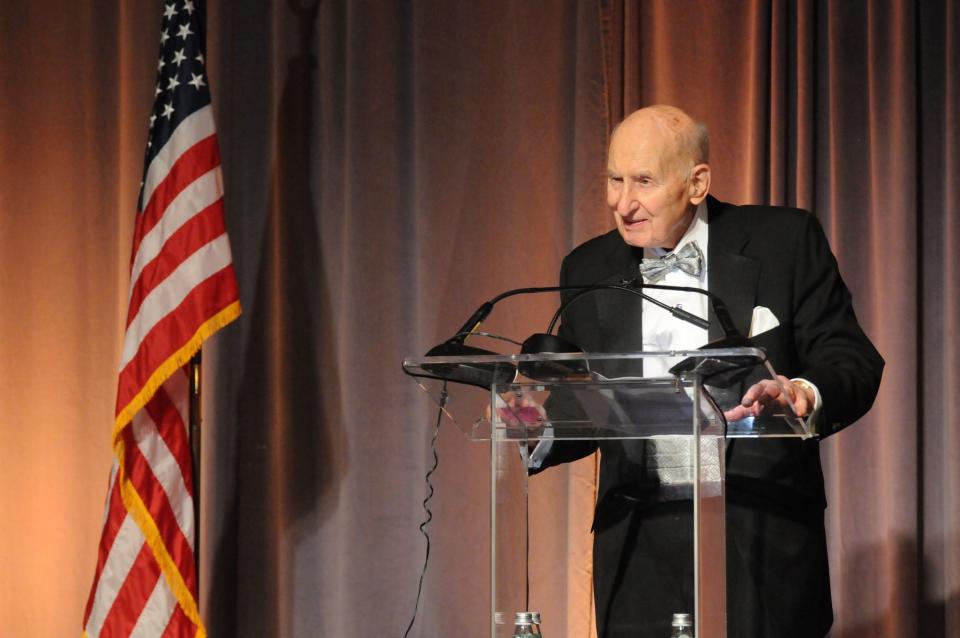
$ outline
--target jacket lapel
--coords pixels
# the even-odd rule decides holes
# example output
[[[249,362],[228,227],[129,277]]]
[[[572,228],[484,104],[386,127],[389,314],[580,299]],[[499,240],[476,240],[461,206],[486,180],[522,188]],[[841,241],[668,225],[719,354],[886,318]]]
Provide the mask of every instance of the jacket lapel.
[[[640,297],[623,291],[609,290],[596,293],[601,348],[603,352],[638,352],[643,350],[642,331],[642,305]],[[612,274],[600,282],[606,284],[618,284],[637,277],[640,251],[623,244],[626,250],[617,256],[617,263]],[[623,366],[605,366],[604,373],[610,375],[642,375],[642,363],[638,361],[627,369]]]
[[[626,292],[613,290],[596,293],[597,297],[602,347],[607,352],[628,352],[642,350],[642,339],[641,335],[642,317],[641,310],[642,306],[640,297]],[[636,262],[602,282],[606,284],[619,284],[627,279],[631,279],[638,271]]]
[[[759,275],[759,261],[741,254],[750,241],[743,228],[738,228],[725,214],[727,206],[710,197],[708,201],[708,212],[709,242],[707,259],[708,263],[708,285],[710,292],[719,297],[727,306],[736,327],[743,335],[747,336],[753,308],[757,298],[757,287]],[[712,307],[709,313],[709,339],[713,341],[723,337],[723,333]]]

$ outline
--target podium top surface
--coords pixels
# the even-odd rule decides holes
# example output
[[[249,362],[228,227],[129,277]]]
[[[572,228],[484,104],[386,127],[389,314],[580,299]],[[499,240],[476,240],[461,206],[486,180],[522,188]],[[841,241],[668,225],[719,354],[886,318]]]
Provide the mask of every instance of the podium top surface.
[[[434,356],[408,357],[403,360],[403,368],[410,369],[431,364],[472,362],[483,363],[514,363],[538,361],[621,361],[640,360],[654,358],[685,358],[690,357],[701,359],[716,357],[743,356],[753,358],[757,364],[766,360],[766,353],[762,349],[755,347],[737,347],[735,348],[725,348],[661,351],[645,351],[614,353],[576,353],[502,354],[481,354],[450,356]]]
[[[505,440],[639,438],[694,435],[734,438],[780,437],[805,438],[813,437],[807,420],[794,414],[790,405],[758,414],[746,414],[738,407],[745,390],[762,379],[780,383],[763,350],[753,347],[614,353],[503,354],[473,353],[467,355],[406,358],[402,368],[472,440]],[[643,362],[659,358],[658,369],[669,369],[670,375],[643,376]]]

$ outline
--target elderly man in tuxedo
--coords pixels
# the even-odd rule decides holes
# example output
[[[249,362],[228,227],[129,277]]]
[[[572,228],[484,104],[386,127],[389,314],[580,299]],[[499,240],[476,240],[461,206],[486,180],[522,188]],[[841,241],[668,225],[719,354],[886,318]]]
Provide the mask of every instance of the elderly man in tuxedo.
[[[750,387],[728,418],[741,418],[790,402],[799,415],[811,415],[819,439],[832,434],[861,417],[873,404],[884,362],[858,325],[847,290],[819,223],[806,211],[768,206],[734,206],[708,196],[711,182],[706,128],[675,107],[653,106],[632,113],[613,131],[608,156],[607,198],[617,229],[578,246],[563,261],[560,284],[572,286],[619,282],[637,276],[639,265],[678,253],[697,268],[645,268],[658,283],[707,289],[724,300],[737,327],[746,335],[759,310],[771,328],[753,337],[781,375],[782,386],[771,381]],[[833,622],[823,517],[826,503],[817,439],[742,439],[730,443],[726,452],[728,635],[734,638],[811,638],[824,636]],[[672,612],[693,612],[690,492],[668,483],[661,443],[610,440],[542,444],[532,453],[532,472],[601,451],[600,480],[594,523],[595,598],[599,636],[607,638],[668,637]],[[713,320],[709,331],[682,322],[631,295],[596,294],[567,308],[560,333],[590,353],[694,349],[719,336]],[[656,291],[661,300],[704,317],[711,313],[703,294]],[[642,371],[646,377],[668,373],[647,360]]]

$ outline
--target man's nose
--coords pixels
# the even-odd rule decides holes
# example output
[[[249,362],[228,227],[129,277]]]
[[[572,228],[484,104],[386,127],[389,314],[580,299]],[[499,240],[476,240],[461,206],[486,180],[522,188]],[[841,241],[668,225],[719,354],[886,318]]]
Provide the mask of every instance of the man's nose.
[[[620,215],[627,215],[633,212],[639,207],[639,203],[634,195],[629,188],[624,187],[619,194],[616,209]]]

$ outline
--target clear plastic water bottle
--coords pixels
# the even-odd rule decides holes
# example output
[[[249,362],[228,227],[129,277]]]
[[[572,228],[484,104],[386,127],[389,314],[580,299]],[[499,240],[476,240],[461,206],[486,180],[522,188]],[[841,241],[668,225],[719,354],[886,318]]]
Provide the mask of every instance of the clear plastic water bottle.
[[[517,612],[515,618],[515,622],[513,638],[542,638],[539,625],[540,617],[539,612]]]
[[[672,624],[672,629],[671,638],[693,638],[693,626],[691,614],[683,613],[677,613],[673,615]]]

